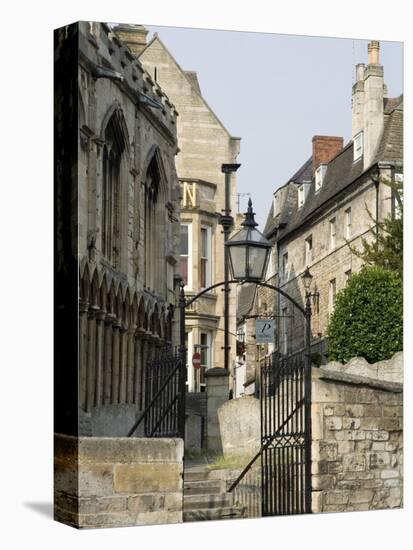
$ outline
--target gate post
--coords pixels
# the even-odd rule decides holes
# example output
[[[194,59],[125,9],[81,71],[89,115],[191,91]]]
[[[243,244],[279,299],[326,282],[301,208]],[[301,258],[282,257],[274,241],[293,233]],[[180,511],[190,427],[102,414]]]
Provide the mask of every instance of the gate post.
[[[207,450],[222,453],[223,450],[218,415],[218,410],[229,398],[229,372],[225,369],[220,367],[216,367],[207,370],[205,374],[207,398]]]
[[[311,308],[311,293],[306,292],[305,319],[305,353],[306,357],[305,376],[305,445],[306,449],[305,454],[305,478],[306,482],[305,491],[305,508],[307,513],[311,513],[312,509],[312,482],[311,478],[312,462],[311,452],[312,442],[311,403],[311,395],[312,383],[311,368],[312,364],[311,357],[311,317],[312,313]]]

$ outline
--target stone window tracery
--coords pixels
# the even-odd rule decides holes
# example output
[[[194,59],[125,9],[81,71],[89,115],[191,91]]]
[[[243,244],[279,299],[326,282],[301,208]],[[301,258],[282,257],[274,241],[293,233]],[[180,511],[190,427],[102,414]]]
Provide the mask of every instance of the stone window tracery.
[[[102,198],[102,252],[107,261],[111,263],[114,267],[119,267],[121,243],[121,193],[122,165],[126,144],[120,121],[121,114],[116,110],[111,117],[105,129],[105,144],[103,150],[103,175]]]

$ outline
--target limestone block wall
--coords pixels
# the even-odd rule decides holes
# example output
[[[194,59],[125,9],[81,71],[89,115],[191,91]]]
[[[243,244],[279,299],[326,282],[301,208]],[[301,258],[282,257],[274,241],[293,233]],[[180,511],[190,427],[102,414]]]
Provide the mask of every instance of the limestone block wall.
[[[171,523],[182,523],[183,491],[183,439],[75,437],[55,434],[55,476],[54,507],[56,520],[69,525],[80,528],[113,527]]]
[[[379,509],[401,507],[403,494],[403,402],[402,384],[392,372],[390,381],[382,378],[389,378],[388,373],[384,375],[379,366],[374,375],[375,366],[371,365],[360,374],[354,374],[354,366],[358,359],[353,361],[353,366],[331,363],[319,369],[313,369],[312,400],[312,464],[313,512],[332,512]],[[400,362],[401,354],[397,354],[389,363]]]
[[[218,409],[218,417],[223,451],[224,455],[245,455],[251,457],[259,450],[261,442],[260,439],[260,400],[252,396],[243,396],[237,399],[233,399],[226,402]]]

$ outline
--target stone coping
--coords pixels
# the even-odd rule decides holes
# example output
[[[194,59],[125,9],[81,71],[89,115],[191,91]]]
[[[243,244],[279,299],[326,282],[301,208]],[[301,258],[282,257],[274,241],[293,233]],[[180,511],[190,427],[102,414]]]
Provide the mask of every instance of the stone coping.
[[[175,438],[113,437],[91,437],[85,436],[79,437],[55,433],[55,458],[63,457],[81,462],[98,461],[104,463],[111,463],[158,462],[163,463],[168,462],[182,463],[184,451],[183,444],[183,439]]]
[[[318,378],[326,380],[330,380],[347,384],[365,386],[386,391],[397,393],[403,392],[403,384],[398,382],[393,382],[371,378],[369,377],[337,371],[327,367],[321,367],[317,370],[319,374]]]
[[[228,371],[224,368],[218,367],[213,367],[215,368],[208,369],[205,373],[205,377],[212,377],[225,376],[229,376],[229,375]]]

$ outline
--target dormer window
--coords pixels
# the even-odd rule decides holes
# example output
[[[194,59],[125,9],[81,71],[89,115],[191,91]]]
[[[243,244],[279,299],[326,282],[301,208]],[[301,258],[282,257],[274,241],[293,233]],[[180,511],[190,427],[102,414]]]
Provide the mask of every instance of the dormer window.
[[[363,132],[359,132],[354,138],[353,143],[353,161],[357,161],[358,160],[362,157],[363,153]]]
[[[325,174],[327,169],[327,165],[325,164],[320,164],[316,170],[315,173],[315,192],[318,192],[321,188],[323,184]]]
[[[302,184],[298,189],[298,206],[299,208],[303,206],[305,201],[304,194],[304,188]]]
[[[310,184],[305,182],[299,186],[298,189],[298,207],[300,208],[304,205],[308,192]]]

